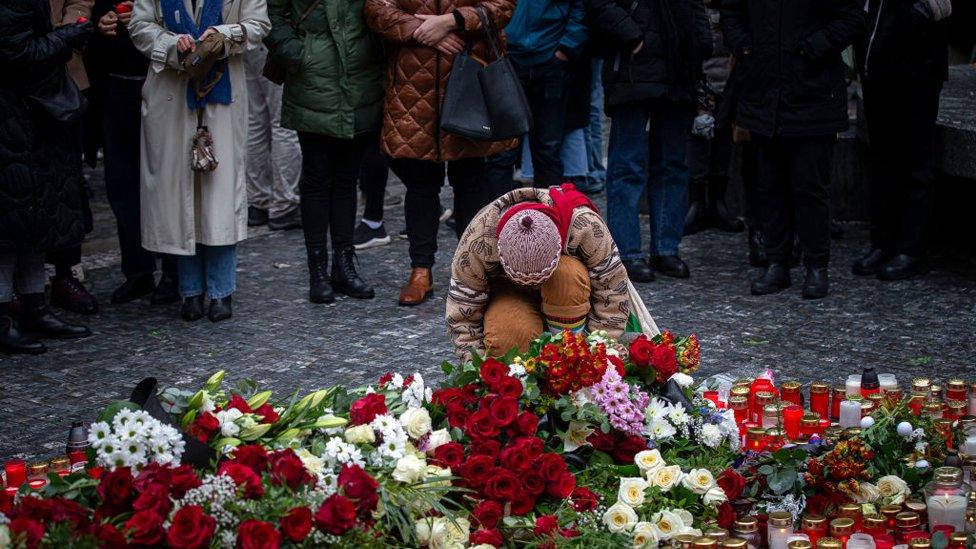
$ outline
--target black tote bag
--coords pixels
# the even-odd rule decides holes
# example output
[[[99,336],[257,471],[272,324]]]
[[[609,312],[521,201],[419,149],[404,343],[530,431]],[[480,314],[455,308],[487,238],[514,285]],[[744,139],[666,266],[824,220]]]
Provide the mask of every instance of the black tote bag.
[[[455,56],[445,94],[441,115],[440,127],[448,132],[476,140],[493,140],[492,127],[481,86],[479,76],[483,69],[482,63],[470,55],[470,46]]]
[[[501,140],[520,137],[532,129],[532,116],[528,101],[515,70],[507,56],[501,52],[493,23],[481,7],[477,11],[486,35],[494,60],[483,68],[479,75],[482,91],[492,127],[492,135],[494,139]]]

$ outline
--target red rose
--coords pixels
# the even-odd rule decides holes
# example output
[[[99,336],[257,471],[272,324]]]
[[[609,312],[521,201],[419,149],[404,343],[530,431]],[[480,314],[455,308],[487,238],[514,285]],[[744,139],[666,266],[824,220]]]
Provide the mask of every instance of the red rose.
[[[490,474],[485,486],[485,493],[495,499],[507,501],[512,501],[515,497],[517,491],[522,485],[512,472],[501,468],[495,468]]]
[[[478,410],[469,417],[466,426],[466,433],[473,438],[493,438],[499,434],[499,428],[490,414],[490,413],[484,410]]]
[[[504,377],[495,388],[498,394],[503,397],[519,398],[523,392],[523,388],[522,384],[518,379],[511,377]]]
[[[89,523],[89,511],[74,501],[60,497],[56,497],[49,500],[51,504],[51,522],[71,522],[76,530],[87,527]]]
[[[502,427],[507,426],[515,421],[519,413],[518,400],[513,397],[503,396],[494,400],[491,404],[489,411],[496,424]]]
[[[500,382],[503,378],[508,377],[508,367],[496,360],[489,358],[482,363],[480,367],[480,376],[483,382],[490,387],[493,387]]]
[[[526,494],[519,494],[519,496],[516,500],[512,502],[510,509],[511,514],[517,516],[523,516],[531,512],[535,506],[537,497]]]
[[[313,479],[306,469],[300,458],[290,449],[285,449],[274,453],[271,458],[271,472],[272,482],[277,485],[284,485],[294,490],[305,484],[311,483]]]
[[[436,390],[432,392],[432,402],[441,406],[447,407],[450,404],[460,401],[462,398],[462,392],[460,388],[451,387]]]
[[[652,361],[652,354],[654,349],[654,345],[645,335],[640,335],[629,345],[629,356],[632,363],[637,366],[643,368],[650,366]]]
[[[500,453],[501,448],[501,444],[498,440],[484,439],[472,443],[470,447],[470,455],[485,455],[496,459]]]
[[[232,453],[232,457],[235,462],[246,466],[259,475],[267,471],[270,458],[266,449],[261,444],[249,444],[235,448]]]
[[[471,456],[462,464],[460,474],[467,482],[474,486],[479,486],[487,482],[492,474],[495,458],[484,455]]]
[[[219,420],[211,412],[204,412],[198,416],[188,428],[188,432],[194,436],[203,443],[207,443],[210,438],[216,433],[220,426]]]
[[[626,376],[626,368],[624,363],[619,357],[611,355],[607,357],[609,362],[613,365],[615,369],[618,374],[622,378]]]
[[[557,517],[553,515],[543,515],[536,518],[533,533],[537,536],[542,536],[550,534],[556,530],[559,526]]]
[[[547,492],[554,497],[560,499],[568,498],[572,493],[576,486],[576,481],[575,476],[567,471],[566,471],[561,474],[557,480],[549,483],[547,487]]]
[[[460,443],[454,442],[450,442],[438,446],[434,451],[434,458],[441,466],[450,468],[453,470],[459,466],[464,460],[464,447]]]
[[[452,402],[447,405],[446,410],[450,427],[455,428],[464,428],[471,414],[471,412],[458,402]]]
[[[102,501],[106,504],[112,507],[123,507],[128,506],[134,496],[133,483],[133,479],[130,469],[126,467],[121,467],[103,475],[97,488],[97,492]]]
[[[54,505],[52,501],[32,496],[24,496],[20,501],[16,515],[36,520],[42,522],[47,522],[52,519],[53,509]]]
[[[191,465],[185,464],[171,470],[170,481],[170,492],[173,497],[178,499],[183,497],[187,491],[198,487],[203,483],[196,474]]]
[[[358,465],[343,465],[337,480],[339,486],[345,496],[357,501],[357,507],[360,513],[369,513],[375,509],[378,499],[378,482]]]
[[[566,464],[560,455],[552,453],[545,453],[536,460],[535,466],[549,484],[559,479],[563,472],[567,470]]]
[[[39,546],[45,532],[44,524],[40,521],[25,517],[19,517],[10,521],[8,525],[12,540],[16,543],[20,541],[29,549],[33,549]]]
[[[715,481],[725,493],[729,501],[733,501],[739,498],[743,491],[746,485],[746,478],[742,475],[733,469],[729,468],[722,472]]]
[[[169,546],[174,549],[202,549],[209,547],[210,541],[215,531],[216,523],[214,518],[206,514],[200,505],[186,505],[178,510],[173,516],[170,527],[167,533],[166,540]]]
[[[484,500],[477,504],[472,511],[472,515],[476,524],[489,529],[494,528],[502,517],[504,512],[500,503],[490,500]]]
[[[652,362],[655,369],[658,373],[656,378],[660,382],[667,381],[672,375],[678,372],[678,366],[674,348],[669,345],[662,344],[654,347],[653,351]]]
[[[274,409],[269,403],[265,403],[254,411],[255,414],[261,417],[261,422],[264,423],[269,424],[277,422],[280,418],[279,414]]]
[[[535,436],[538,426],[539,419],[533,412],[525,411],[520,413],[516,421],[516,427],[520,433],[526,436]]]
[[[580,536],[580,532],[576,528],[570,527],[560,529],[560,535],[565,538],[574,538]]]
[[[611,433],[604,433],[597,428],[593,433],[588,436],[586,440],[597,450],[604,452],[608,452],[612,451],[615,445],[615,439]]]
[[[138,511],[125,523],[124,529],[127,533],[130,544],[140,546],[154,546],[159,544],[163,538],[163,517],[152,511]]]
[[[598,505],[598,496],[593,492],[587,488],[583,487],[576,487],[571,495],[572,503],[574,510],[581,513],[595,510]]]
[[[721,504],[718,509],[717,522],[720,528],[730,529],[737,518],[737,514],[731,504],[727,501]]]
[[[313,517],[311,510],[306,507],[297,507],[292,509],[284,516],[280,520],[280,529],[291,542],[300,543],[305,540],[311,531],[313,525],[312,521]]]
[[[225,461],[220,466],[218,470],[218,474],[224,474],[231,477],[244,498],[249,499],[261,497],[264,493],[264,488],[261,482],[261,478],[248,467],[233,461]]]
[[[376,393],[372,393],[363,397],[356,401],[351,405],[349,414],[351,423],[355,425],[369,424],[377,415],[387,414],[387,409],[384,395]]]
[[[478,530],[470,534],[469,541],[470,545],[473,546],[483,544],[491,545],[495,547],[502,547],[504,540],[500,532],[496,529],[484,529],[482,530]]]
[[[167,517],[172,507],[172,502],[168,496],[168,488],[160,484],[154,484],[146,488],[136,499],[132,505],[133,511],[148,511],[153,512],[162,517]]]
[[[521,474],[522,489],[528,494],[535,496],[542,494],[545,490],[547,484],[545,479],[540,472],[534,469],[531,469]]]
[[[273,524],[264,521],[253,519],[249,519],[242,522],[238,528],[236,549],[277,549],[280,545],[280,535],[276,528]]]
[[[532,460],[528,452],[528,448],[514,443],[500,452],[499,459],[504,466],[510,470],[519,472],[523,471],[531,466]]]
[[[123,549],[129,547],[124,534],[112,524],[105,523],[98,526],[94,533],[95,538],[99,541],[98,547],[102,549]]]
[[[315,514],[315,521],[318,527],[325,533],[337,535],[342,535],[353,527],[355,523],[356,509],[353,503],[345,497],[337,494],[334,494],[325,500],[322,505]]]
[[[633,463],[635,454],[639,452],[647,449],[647,444],[644,438],[638,435],[625,435],[621,440],[617,441],[613,450],[613,457],[619,463],[624,463],[628,464]]]
[[[234,394],[230,399],[224,409],[236,409],[245,414],[252,413],[253,411],[244,398],[240,395]]]
[[[545,449],[545,444],[543,440],[533,436],[525,436],[517,439],[516,443],[521,447],[525,449],[531,460],[534,460],[540,457],[543,453]]]

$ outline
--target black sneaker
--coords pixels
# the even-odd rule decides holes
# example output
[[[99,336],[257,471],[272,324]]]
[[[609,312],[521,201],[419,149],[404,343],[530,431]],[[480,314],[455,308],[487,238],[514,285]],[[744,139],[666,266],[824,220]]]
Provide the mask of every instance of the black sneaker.
[[[391,239],[385,230],[385,227],[382,223],[378,228],[374,229],[362,221],[355,227],[354,238],[354,246],[356,250],[361,250],[386,245],[390,243]]]
[[[268,220],[268,227],[272,230],[288,230],[300,228],[302,227],[302,222],[301,213],[299,208],[294,208],[291,212]]]
[[[268,223],[269,217],[268,211],[254,206],[248,206],[248,226],[252,227],[264,225]]]

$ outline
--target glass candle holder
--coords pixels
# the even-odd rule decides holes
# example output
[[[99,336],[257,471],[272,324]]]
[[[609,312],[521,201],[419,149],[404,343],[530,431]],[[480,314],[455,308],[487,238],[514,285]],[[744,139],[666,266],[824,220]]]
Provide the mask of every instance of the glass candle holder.
[[[60,457],[52,458],[48,464],[50,473],[54,473],[61,477],[67,476],[70,471],[70,461],[65,455]]]
[[[780,394],[780,398],[783,402],[787,402],[799,406],[803,407],[803,397],[801,391],[801,384],[797,381],[787,381],[782,384]]]
[[[917,377],[912,380],[912,391],[927,394],[931,386],[931,381],[929,378],[921,377]]]
[[[828,526],[826,518],[821,515],[808,514],[803,516],[801,523],[801,532],[807,535],[813,545],[816,545],[818,539],[827,535],[827,530]]]
[[[967,414],[968,404],[965,400],[947,400],[944,412],[944,417],[954,421],[958,420]]]
[[[812,549],[813,545],[808,539],[792,539],[788,542],[787,547],[789,549]]]
[[[780,407],[776,404],[769,404],[764,407],[762,413],[762,419],[761,423],[763,428],[767,429],[777,427],[780,423]]]
[[[747,545],[748,545],[746,540],[738,537],[729,537],[723,541],[721,545],[722,549],[747,549]]]
[[[774,452],[785,446],[788,441],[784,430],[777,428],[770,428],[765,431],[764,444],[764,450]]]
[[[854,532],[854,520],[847,517],[835,518],[830,523],[830,529],[831,537],[841,540],[842,546],[846,546],[848,539]]]
[[[878,536],[874,537],[875,549],[893,549],[896,543],[895,537],[889,534],[885,534]]]
[[[715,549],[718,547],[718,543],[715,539],[705,536],[694,538],[692,545],[691,544],[692,549]]]
[[[967,397],[967,384],[963,379],[953,378],[946,381],[945,397],[949,400],[960,400],[965,401]]]
[[[873,537],[864,533],[855,533],[850,535],[846,545],[847,549],[875,549],[875,543]]]
[[[48,466],[46,462],[37,462],[29,465],[27,469],[27,484],[34,490],[39,490],[45,486],[48,482],[47,478]]]
[[[752,410],[752,421],[762,423],[763,418],[761,417],[766,406],[775,403],[776,398],[774,393],[770,391],[760,391],[755,393],[754,394],[754,402]]]
[[[847,396],[845,387],[834,387],[831,392],[831,411],[830,418],[836,422],[840,416],[840,406],[842,401],[846,400]]]
[[[861,531],[873,537],[887,534],[887,523],[885,517],[879,514],[863,515]]]
[[[758,520],[753,516],[744,516],[735,521],[731,533],[734,537],[745,540],[748,549],[758,549],[760,545],[760,539],[758,527]]]
[[[914,537],[909,541],[908,545],[909,549],[932,549],[931,540],[924,537]]]
[[[850,400],[846,400],[840,403],[840,415],[839,422],[841,427],[844,428],[855,427],[860,426],[861,414],[861,404],[862,403]]]
[[[949,536],[948,541],[948,549],[965,549],[968,541],[968,534],[965,532],[954,532]]]
[[[945,398],[944,394],[944,390],[942,386],[934,384],[931,384],[929,391],[929,400],[932,401],[942,402]]]
[[[788,549],[788,543],[789,539],[793,534],[793,520],[792,516],[789,512],[779,511],[769,513],[767,524],[767,537],[769,549]]]
[[[880,512],[885,521],[885,527],[888,532],[896,531],[897,527],[896,516],[903,511],[902,505],[888,505],[881,508]]]
[[[764,450],[765,430],[758,427],[756,428],[751,428],[747,431],[746,440],[746,449],[755,452],[760,452]]]
[[[827,536],[818,539],[817,544],[817,549],[842,549],[842,542],[835,538]]]
[[[913,532],[918,532],[920,527],[921,523],[918,513],[911,511],[902,511],[896,517],[896,519],[898,538],[897,538],[900,543],[907,543],[908,540]]]
[[[673,547],[680,549],[692,549],[692,545],[696,537],[692,534],[678,534],[673,539]]]
[[[926,394],[919,393],[914,391],[909,397],[907,405],[911,412],[916,416],[920,416],[926,400]]]
[[[848,518],[852,520],[855,531],[861,526],[862,520],[862,516],[861,505],[854,503],[845,503],[838,506],[838,518]]]
[[[894,389],[898,389],[898,384],[897,379],[895,375],[890,373],[882,373],[878,374],[878,378],[880,387],[883,393],[887,393]]]
[[[801,418],[799,428],[799,439],[804,442],[808,441],[813,435],[819,435],[819,426],[820,420],[818,415],[814,414],[806,414]]]
[[[810,410],[814,413],[818,414],[822,419],[828,419],[830,411],[829,406],[829,388],[827,384],[822,382],[815,382],[810,385],[809,391],[810,403]]]
[[[782,417],[783,427],[789,440],[799,440],[801,437],[801,423],[804,412],[803,407],[795,404],[786,407],[782,411]]]
[[[943,412],[944,408],[942,402],[927,402],[923,408],[923,414],[933,419],[941,419],[943,416]]]
[[[704,532],[704,536],[714,539],[721,545],[729,536],[729,532],[724,529],[715,527],[708,529]]]
[[[6,487],[16,489],[26,482],[27,478],[26,467],[25,461],[21,459],[10,459],[4,464],[6,480]]]
[[[952,527],[954,531],[965,531],[967,506],[971,488],[963,482],[963,475],[961,469],[954,467],[939,467],[934,472],[933,480],[924,487],[928,516],[928,524],[933,528],[945,525]]]
[[[968,414],[976,416],[976,382],[971,382],[969,386],[968,405]]]
[[[740,424],[749,420],[749,415],[748,398],[743,396],[734,395],[729,398],[728,405],[733,411],[737,423]]]
[[[861,374],[853,374],[848,376],[845,385],[845,390],[848,397],[861,394]]]

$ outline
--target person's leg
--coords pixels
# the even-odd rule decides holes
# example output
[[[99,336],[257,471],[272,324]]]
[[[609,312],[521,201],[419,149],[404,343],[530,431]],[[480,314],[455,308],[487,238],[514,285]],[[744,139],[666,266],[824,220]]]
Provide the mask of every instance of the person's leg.
[[[589,183],[587,176],[589,170],[585,130],[580,128],[569,132],[564,135],[560,154],[563,166],[563,181],[572,181],[580,191],[589,194],[595,194],[603,189],[596,190]]]
[[[46,347],[40,342],[21,331],[10,308],[14,296],[15,274],[17,270],[18,258],[17,254],[0,254],[0,352],[8,354],[39,354],[46,351]],[[42,293],[45,278],[42,272],[40,279],[40,290]]]
[[[484,328],[484,345],[489,356],[502,356],[514,348],[522,352],[527,350],[529,344],[543,333],[545,325],[540,308],[538,294],[507,281],[492,284],[488,304],[486,308],[483,322]]]
[[[587,316],[591,307],[590,298],[591,292],[589,272],[585,265],[574,257],[562,255],[554,273],[541,287],[541,308],[550,330],[554,333],[559,333],[565,330],[579,332],[585,329]]]
[[[684,235],[690,235],[699,232],[708,226],[706,199],[706,192],[712,140],[697,135],[689,138],[687,146],[687,164],[689,168],[689,180],[688,205],[684,225]]]
[[[485,190],[484,178],[485,168],[484,158],[466,158],[447,163],[448,178],[453,190],[454,198],[454,213],[456,221],[455,232],[459,239],[471,221],[481,209],[491,202],[495,197],[490,196]]]
[[[411,265],[411,273],[407,282],[400,292],[398,303],[404,306],[413,306],[421,304],[432,295],[433,289],[431,270],[435,260],[440,207],[440,189],[443,184],[445,171],[445,164],[412,159],[391,159],[391,168],[406,186],[405,207],[406,229],[409,241],[409,254]]]
[[[17,264],[17,254],[0,254],[0,304],[6,305],[13,301],[14,294],[14,276]],[[6,315],[9,311],[4,309],[3,313]]]
[[[787,151],[779,139],[753,135],[752,139],[755,145],[756,171],[756,191],[757,211],[765,236],[765,250],[769,261],[763,274],[751,284],[751,292],[755,295],[764,295],[777,292],[790,286],[790,263],[793,241],[793,214],[791,206]]]
[[[364,208],[362,220],[382,224],[384,217],[384,200],[389,173],[388,160],[386,156],[381,153],[378,134],[372,134],[373,138],[367,143],[359,176],[359,183],[364,199]]]
[[[374,291],[358,274],[355,264],[354,235],[357,201],[357,181],[362,165],[364,152],[373,140],[377,140],[376,133],[358,135],[352,140],[340,139],[333,139],[334,157],[330,160],[335,164],[329,190],[330,200],[329,230],[335,255],[331,271],[331,282],[335,291],[358,299],[370,299],[374,297]]]
[[[202,255],[203,267],[206,285],[206,294],[210,301],[208,317],[213,323],[232,317],[232,297],[236,289],[236,268],[237,264],[236,245],[209,246],[201,245],[198,249],[198,255]]]
[[[594,185],[605,186],[606,178],[606,167],[604,162],[603,135],[604,105],[602,79],[602,59],[593,58],[592,63],[592,73],[590,103],[590,123],[586,130],[586,136],[589,170],[588,177]]]
[[[245,53],[244,60],[248,103],[247,162],[245,174],[249,208],[249,224],[253,226],[264,224],[267,220],[269,211],[272,206],[272,195],[273,179],[271,155],[272,140],[270,123],[272,114],[266,93],[265,80],[261,72],[267,53],[266,49],[262,47]]]
[[[835,138],[832,136],[789,139],[787,157],[790,181],[795,212],[795,226],[803,249],[804,263],[807,268],[826,268],[829,261],[830,231],[830,165]]]
[[[55,266],[55,274],[51,281],[51,304],[62,309],[81,314],[87,315],[97,313],[99,309],[98,301],[87,289],[81,281],[75,277],[72,271],[73,266],[80,264],[81,260],[81,244],[46,253],[46,262]]]
[[[903,84],[890,81],[875,82],[865,80],[863,84],[865,119],[868,131],[870,168],[869,177],[869,202],[871,225],[870,232],[871,248],[880,252],[874,259],[854,268],[860,274],[875,274],[884,262],[895,252],[901,196],[900,183],[906,172],[900,134],[907,115],[902,102],[889,100],[892,95],[900,95],[897,90]]]
[[[178,271],[180,296],[184,299],[203,295],[205,291],[203,247],[201,245],[197,245],[194,255],[187,255],[175,256]]]
[[[710,141],[710,150],[707,186],[707,208],[710,217],[715,226],[720,230],[728,232],[739,232],[743,230],[744,224],[740,219],[729,211],[726,200],[727,191],[730,178],[729,174],[732,151],[732,138],[731,129],[727,127],[717,131],[715,135]]]
[[[24,331],[41,338],[66,339],[84,338],[92,334],[86,326],[65,323],[51,312],[45,302],[44,288],[46,280],[45,265],[45,257],[43,253],[19,254],[14,275],[15,286],[21,302],[21,311],[20,326]]]
[[[300,205],[303,221],[303,230],[306,247],[310,281],[309,300],[315,303],[327,303],[334,300],[333,290],[329,284],[328,265],[329,256],[327,247],[331,208],[330,203],[330,182],[334,175],[335,164],[329,160],[334,153],[330,148],[328,138],[318,134],[298,132],[302,155],[302,176],[300,188],[301,200]]]
[[[529,133],[529,148],[531,153],[534,174],[533,185],[538,188],[545,188],[558,185],[563,181],[563,165],[561,153],[568,96],[567,77],[567,63],[553,59],[550,63],[532,69],[532,93],[529,98],[530,106],[533,116],[533,128]]]
[[[647,184],[647,115],[645,109],[636,105],[617,108],[612,114],[609,142],[607,177],[607,222],[612,236],[624,261],[633,260],[643,260],[645,256],[641,244],[641,234],[639,222],[639,201]]]
[[[490,156],[485,159],[486,165],[485,171],[487,187],[493,197],[499,197],[509,192],[515,188],[514,176],[513,169],[519,157],[519,152],[521,145],[521,141],[519,146],[513,148],[513,149]]]
[[[667,101],[658,101],[650,110],[650,130],[648,138],[648,175],[649,184],[648,195],[652,230],[651,244],[652,266],[667,276],[688,277],[688,269],[678,257],[679,247],[684,228],[684,221],[686,212],[689,174],[686,159],[687,141],[695,110],[689,105]]]
[[[265,95],[270,115],[271,164],[273,177],[269,215],[273,219],[292,214],[298,210],[300,202],[298,191],[302,174],[301,154],[301,148],[296,131],[281,127],[281,114],[283,87],[262,77]]]
[[[531,153],[529,147],[528,134],[524,134],[521,144],[519,148],[520,152],[520,176],[523,181],[532,181],[534,178],[534,171],[532,163]]]

